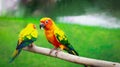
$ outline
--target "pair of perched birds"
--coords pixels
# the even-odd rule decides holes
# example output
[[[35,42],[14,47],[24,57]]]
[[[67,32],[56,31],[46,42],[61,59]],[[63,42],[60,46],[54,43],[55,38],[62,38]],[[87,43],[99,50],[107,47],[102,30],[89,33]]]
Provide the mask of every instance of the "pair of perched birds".
[[[72,46],[68,41],[67,37],[66,36],[63,31],[58,28],[55,24],[53,20],[50,18],[44,17],[46,18],[42,18],[40,21],[40,28],[43,28],[45,32],[45,33],[47,40],[55,47],[50,51],[49,55],[54,49],[60,48],[61,50],[65,50],[69,53],[74,55],[78,55],[78,54]],[[20,53],[22,49],[22,48],[27,47],[25,46],[32,47],[33,46],[33,42],[36,41],[37,37],[38,37],[38,33],[35,25],[31,23],[30,23],[20,32],[18,42],[15,50],[13,54],[11,59],[10,60],[11,63]]]

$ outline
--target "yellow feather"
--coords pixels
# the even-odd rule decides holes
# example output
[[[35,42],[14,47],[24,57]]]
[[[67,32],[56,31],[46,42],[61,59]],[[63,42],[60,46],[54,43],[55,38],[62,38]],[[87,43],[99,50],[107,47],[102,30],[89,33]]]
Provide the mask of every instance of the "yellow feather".
[[[61,45],[59,46],[62,51],[65,47],[64,45],[63,45]]]
[[[75,56],[77,54],[72,50],[72,52]]]
[[[31,23],[30,23],[20,32],[19,37],[19,39],[23,41],[25,36],[26,37],[29,39],[31,39],[33,37],[37,38],[38,37],[38,33],[36,29],[34,27],[35,25]]]
[[[18,50],[15,50],[13,53],[12,57],[14,57],[18,54]]]

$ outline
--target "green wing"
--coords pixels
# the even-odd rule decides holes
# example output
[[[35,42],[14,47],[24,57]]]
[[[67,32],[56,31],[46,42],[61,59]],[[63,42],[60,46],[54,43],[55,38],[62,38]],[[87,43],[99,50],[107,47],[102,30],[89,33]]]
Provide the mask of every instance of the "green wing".
[[[15,58],[19,55],[22,49],[23,48],[27,46],[36,40],[38,38],[31,37],[31,39],[30,39],[26,37],[24,37],[24,40],[19,43],[19,39],[18,41],[18,45],[17,43],[16,49],[13,54],[11,58],[10,59],[9,63],[13,62]]]
[[[69,43],[67,38],[63,31],[58,29],[57,31],[56,29],[55,33],[54,31],[56,39],[63,45],[68,48],[63,49],[65,50],[69,53],[75,55],[79,55],[74,49],[72,45]]]
[[[22,49],[22,48],[27,46],[35,41],[36,41],[37,38],[31,36],[31,39],[29,39],[29,38],[25,36],[23,41],[19,44],[17,45],[17,49]]]
[[[54,33],[57,40],[62,44],[67,47],[69,44],[68,40],[66,36],[62,30],[56,30]]]

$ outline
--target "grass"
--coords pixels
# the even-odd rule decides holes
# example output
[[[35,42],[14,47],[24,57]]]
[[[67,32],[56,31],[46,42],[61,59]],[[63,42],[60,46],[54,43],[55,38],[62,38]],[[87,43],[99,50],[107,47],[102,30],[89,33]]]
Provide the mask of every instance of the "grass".
[[[119,50],[120,44],[120,29],[106,29],[98,27],[94,27],[84,26],[73,24],[57,23],[57,27],[58,26],[62,29],[63,29],[67,36],[71,44],[73,45],[76,50],[80,55],[81,56],[85,57],[98,59],[105,60],[109,61],[118,62],[120,63],[120,48]],[[41,55],[42,54],[37,54],[25,51],[22,51],[20,55],[16,58],[14,62],[10,64],[8,62],[11,55],[15,48],[20,30],[24,28],[27,23],[31,21],[29,20],[31,19],[25,20],[20,19],[14,20],[14,19],[12,20],[8,18],[9,20],[4,19],[0,19],[0,41],[1,45],[0,50],[0,66],[3,67],[38,67],[38,66],[43,67],[78,67],[82,67],[82,65],[80,65],[73,63],[69,62],[59,59],[47,56]],[[34,43],[37,45],[43,47],[49,48],[53,48],[53,46],[47,42],[46,37],[45,39],[44,31],[39,29],[39,20],[34,20],[30,22],[32,22],[36,24],[39,34],[38,40]]]

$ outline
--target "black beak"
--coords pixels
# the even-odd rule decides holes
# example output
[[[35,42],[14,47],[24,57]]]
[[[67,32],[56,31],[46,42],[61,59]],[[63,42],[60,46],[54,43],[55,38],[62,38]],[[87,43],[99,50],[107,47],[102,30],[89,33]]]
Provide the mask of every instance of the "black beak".
[[[45,26],[42,22],[40,25],[40,29],[45,27]]]

